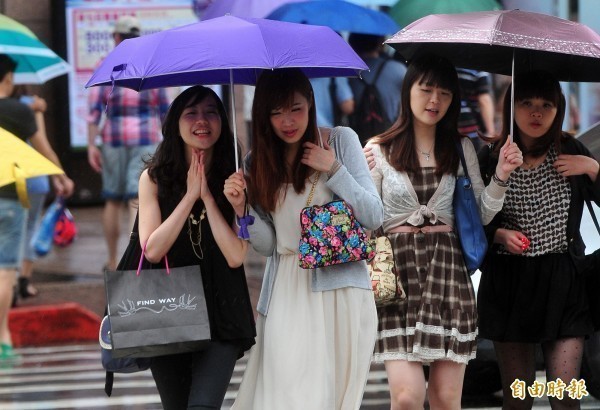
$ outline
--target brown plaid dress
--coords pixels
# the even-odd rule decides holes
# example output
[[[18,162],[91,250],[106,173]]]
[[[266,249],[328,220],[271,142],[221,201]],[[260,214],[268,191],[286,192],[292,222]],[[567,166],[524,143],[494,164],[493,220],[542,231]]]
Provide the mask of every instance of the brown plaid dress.
[[[388,234],[394,250],[396,266],[399,272],[401,282],[408,297],[395,305],[378,308],[379,321],[378,335],[373,361],[381,363],[387,360],[403,360],[427,363],[438,360],[448,360],[460,363],[466,363],[476,355],[477,317],[475,297],[470,278],[466,271],[458,239],[455,233],[396,233]],[[408,174],[421,204],[426,204],[438,187],[441,178],[435,176],[433,168],[421,168],[420,172]]]

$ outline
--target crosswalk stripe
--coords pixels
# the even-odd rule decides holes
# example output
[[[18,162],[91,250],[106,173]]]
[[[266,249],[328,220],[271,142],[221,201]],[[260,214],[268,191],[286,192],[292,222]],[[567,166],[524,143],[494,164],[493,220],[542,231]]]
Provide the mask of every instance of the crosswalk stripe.
[[[15,350],[23,356],[11,366],[0,367],[0,410],[28,410],[69,408],[76,409],[101,408],[129,408],[160,409],[160,400],[150,371],[146,371],[128,374],[116,374],[112,397],[107,397],[103,394],[105,373],[101,366],[99,349],[95,343],[69,346],[21,348]],[[381,368],[372,368],[366,388],[364,404],[377,406],[388,403],[385,369]],[[225,397],[223,409],[228,409],[235,399],[248,359],[247,354],[237,362]],[[63,398],[68,394],[72,399]]]

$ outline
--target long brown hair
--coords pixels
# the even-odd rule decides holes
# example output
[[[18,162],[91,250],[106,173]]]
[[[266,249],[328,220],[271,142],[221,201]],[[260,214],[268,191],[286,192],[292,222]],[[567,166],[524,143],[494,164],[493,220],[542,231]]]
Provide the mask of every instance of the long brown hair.
[[[547,151],[553,142],[560,153],[560,141],[563,136],[562,125],[565,116],[566,102],[558,81],[551,73],[543,70],[535,70],[515,75],[514,84],[514,102],[516,103],[529,98],[541,98],[552,102],[557,107],[557,111],[554,121],[546,134],[536,139],[532,147],[528,149],[524,147],[521,139],[520,132],[515,121],[513,123],[514,141],[519,147],[524,155],[529,154],[535,157],[540,157]],[[502,124],[502,130],[499,138],[499,142],[495,145],[494,155],[497,156],[501,147],[503,146],[510,132],[511,112],[511,91],[509,86],[504,97],[503,105]]]
[[[434,154],[437,160],[436,174],[456,173],[459,160],[455,145],[462,137],[458,130],[458,119],[460,112],[460,96],[458,76],[453,65],[445,58],[430,54],[423,54],[410,62],[402,85],[400,115],[394,124],[386,131],[372,139],[373,142],[379,144],[389,163],[398,171],[415,171],[420,167],[415,142],[413,114],[410,105],[410,90],[415,83],[444,88],[452,92],[452,101],[445,115],[436,125],[436,130]]]
[[[301,139],[300,145],[307,141],[318,143],[318,132],[316,120],[316,110],[312,87],[309,80],[300,69],[279,69],[270,71],[266,70],[261,74],[256,85],[252,111],[252,148],[249,171],[249,198],[251,204],[260,206],[263,210],[270,212],[275,210],[281,190],[285,183],[292,183],[296,192],[301,193],[304,189],[306,180],[313,170],[300,162],[304,150],[299,150],[290,167],[286,163],[286,154],[287,144],[276,135],[271,124],[271,114],[273,110],[292,107],[296,91],[307,99],[309,106],[307,130]]]

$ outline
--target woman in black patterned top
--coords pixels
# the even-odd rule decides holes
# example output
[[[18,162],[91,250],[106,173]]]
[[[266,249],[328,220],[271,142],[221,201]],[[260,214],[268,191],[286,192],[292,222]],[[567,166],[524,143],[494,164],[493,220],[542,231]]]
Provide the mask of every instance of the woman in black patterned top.
[[[581,143],[561,129],[565,112],[565,100],[558,81],[545,70],[519,74],[515,79],[514,114],[514,139],[524,154],[523,165],[511,175],[503,209],[487,227],[491,246],[481,269],[482,274],[478,295],[479,335],[493,341],[501,370],[505,408],[532,408],[533,398],[525,388],[520,398],[520,387],[530,387],[535,381],[535,346],[540,343],[546,365],[547,382],[551,383],[561,379],[567,388],[572,379],[579,380],[584,340],[593,330],[584,284],[575,263],[584,253],[585,248],[579,230],[585,197],[600,203],[599,164]],[[498,149],[484,149],[479,153],[483,179],[493,176]],[[502,146],[509,133],[511,97],[509,91],[505,98],[502,133],[495,146]],[[559,400],[546,392],[553,408],[579,408],[579,401],[571,399],[566,389],[563,399]]]

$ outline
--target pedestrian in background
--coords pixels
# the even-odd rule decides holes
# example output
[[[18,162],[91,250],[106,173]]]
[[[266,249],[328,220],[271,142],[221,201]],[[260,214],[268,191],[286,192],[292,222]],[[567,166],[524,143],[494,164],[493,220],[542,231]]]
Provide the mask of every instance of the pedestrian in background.
[[[25,242],[25,233],[28,210],[22,207],[18,199],[15,185],[11,184],[0,188],[0,360],[14,359],[18,357],[14,352],[8,322],[8,316],[13,297],[13,289],[15,285],[17,270],[21,267]],[[7,55],[0,54],[0,126],[24,141],[29,142],[34,148],[57,166],[61,167],[60,161],[45,136],[41,134],[36,125],[34,114],[30,107],[16,99],[9,97],[13,95],[14,87],[14,74],[18,64]],[[65,174],[50,176],[57,195],[68,197],[73,193],[74,183]]]
[[[459,131],[470,138],[477,152],[478,152],[484,144],[479,135],[495,137],[495,113],[494,100],[492,96],[491,81],[490,73],[462,68],[457,68],[461,92],[461,110],[458,123]]]
[[[156,89],[137,92],[126,88],[104,86],[91,88],[88,100],[89,107],[88,126],[88,161],[93,170],[102,173],[102,195],[105,200],[103,216],[103,226],[108,252],[108,259],[102,269],[115,270],[117,263],[117,251],[121,221],[120,214],[123,204],[127,204],[129,212],[129,230],[133,225],[137,207],[138,182],[143,166],[143,158],[153,153],[162,138],[160,129],[161,120],[168,108],[169,102],[165,89]],[[115,25],[113,36],[116,45],[129,38],[139,37],[141,28],[137,19],[132,16],[126,15],[119,18]],[[101,147],[97,146],[97,138],[101,135]]]
[[[476,357],[477,315],[474,290],[464,262],[461,246],[453,227],[454,222],[453,197],[457,175],[464,174],[456,144],[461,144],[483,223],[488,223],[501,208],[509,175],[521,162],[520,152],[515,144],[505,143],[500,152],[500,159],[495,170],[496,179],[485,188],[480,176],[476,153],[468,138],[463,138],[456,128],[460,107],[460,93],[456,69],[445,59],[432,55],[423,55],[410,62],[402,88],[400,118],[389,130],[371,140],[367,145],[374,163],[371,174],[384,205],[383,230],[390,240],[400,281],[406,293],[406,298],[394,304],[378,308],[379,330],[374,356],[374,363],[384,363],[390,387],[392,409],[422,409],[427,395],[431,408],[460,409],[463,379],[467,362]],[[429,366],[429,377],[426,383],[423,365]]]
[[[27,221],[25,243],[25,250],[17,284],[17,297],[26,298],[36,296],[39,292],[31,283],[33,272],[34,262],[40,258],[34,248],[31,242],[39,226],[47,195],[50,191],[50,186],[46,175],[27,179],[27,191],[30,204]],[[13,96],[29,106],[33,110],[38,131],[39,137],[47,140],[44,114],[47,108],[47,102],[42,98],[29,94],[24,86],[16,86]]]
[[[368,139],[386,130],[395,122],[399,115],[402,83],[406,72],[406,66],[402,63],[388,57],[383,51],[384,36],[355,33],[350,33],[348,40],[349,44],[368,66],[370,71],[361,72],[361,78],[348,78],[354,96],[355,104],[355,110],[351,117],[350,124],[357,133],[364,147]],[[363,97],[367,85],[374,85],[380,100],[378,106],[381,109],[377,112],[365,112],[370,106],[367,102],[363,103]],[[365,122],[365,118],[371,121],[380,117],[380,130],[367,133],[361,132],[361,122]]]
[[[299,69],[279,69],[262,73],[256,85],[252,119],[253,123],[252,148],[247,166],[248,191],[254,223],[248,227],[252,246],[268,260],[258,305],[257,344],[253,347],[233,409],[237,410],[312,409],[359,409],[369,370],[377,322],[374,301],[365,261],[354,262],[309,270],[299,268],[300,212],[305,205],[314,182],[315,189],[311,204],[324,204],[336,197],[346,201],[363,227],[371,229],[381,225],[383,212],[356,134],[347,127],[317,128],[316,110],[311,83]],[[239,217],[243,217],[246,181],[239,171],[226,181],[225,188]]]
[[[237,360],[254,342],[255,330],[253,313],[245,277],[243,264],[247,251],[247,242],[237,237],[234,212],[223,190],[225,180],[235,169],[235,152],[236,148],[223,104],[214,91],[200,85],[186,90],[175,99],[165,119],[163,127],[164,138],[139,180],[139,237],[146,259],[153,263],[159,263],[164,257],[171,267],[200,265],[211,331],[211,342],[201,351],[153,358],[151,369],[164,409],[220,409]]]
[[[327,127],[331,127],[341,125],[347,123],[347,116],[353,113],[354,109],[354,98],[347,77],[335,77],[333,78],[314,78],[310,80],[313,90],[316,105],[317,119],[318,126]]]
[[[524,162],[511,176],[504,206],[487,228],[490,246],[482,267],[482,274],[478,291],[479,329],[481,336],[493,341],[501,372],[504,408],[531,409],[534,399],[530,394],[517,398],[510,386],[519,381],[530,387],[536,378],[535,346],[541,344],[548,382],[579,380],[585,338],[593,332],[583,276],[577,273],[575,262],[584,255],[585,248],[579,230],[586,197],[600,204],[599,164],[584,145],[561,129],[565,113],[565,100],[558,81],[547,71],[534,71],[518,74],[514,81],[514,141],[524,153]],[[502,131],[493,148],[480,151],[482,174],[488,181],[497,161],[500,146],[507,140],[511,121],[511,94],[509,89],[504,98]],[[579,408],[579,401],[569,398],[566,393],[562,400],[547,394],[553,409]]]

